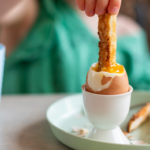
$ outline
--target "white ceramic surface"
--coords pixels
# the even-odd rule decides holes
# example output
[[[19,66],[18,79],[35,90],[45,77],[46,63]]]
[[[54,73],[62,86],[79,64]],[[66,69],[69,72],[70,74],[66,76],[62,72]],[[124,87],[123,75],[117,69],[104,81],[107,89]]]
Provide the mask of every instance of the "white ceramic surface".
[[[4,66],[5,56],[5,46],[1,44],[0,45],[0,100],[1,98],[2,85],[3,77]]]
[[[85,91],[84,87],[83,85],[82,92],[83,90],[83,94],[84,110],[86,115],[88,119],[94,127],[94,129],[92,129],[87,137],[91,139],[92,139],[105,142],[123,144],[129,144],[129,142],[123,134],[119,128],[119,126],[125,119],[126,118],[129,111],[131,98],[131,94],[133,90],[133,88],[131,87],[129,92],[125,93],[126,94],[112,95],[105,95],[95,94]]]
[[[105,141],[112,143],[126,144],[130,144],[129,140],[125,137],[122,131],[119,126],[117,128],[109,130],[101,130],[97,128],[93,127],[92,128],[90,132],[87,136],[87,138],[100,141],[103,142],[107,142]]]
[[[137,143],[133,145],[134,144],[126,145],[128,144],[107,143],[99,141],[89,139],[82,137],[77,136],[73,131],[72,133],[72,127],[74,126],[82,128],[85,128],[89,130],[91,129],[91,125],[87,119],[83,112],[83,98],[82,94],[79,94],[75,95],[71,95],[60,99],[54,103],[48,108],[47,113],[47,118],[53,132],[59,141],[71,148],[77,150],[150,150],[150,138],[150,134],[147,134],[149,130],[149,123],[148,121],[141,126],[137,129],[130,133],[127,137],[132,136],[136,138],[133,140],[137,140],[141,141],[141,140],[146,143],[149,143],[148,145],[143,144],[139,145]],[[122,131],[126,131],[128,123],[132,116],[137,112],[145,105],[150,102],[150,92],[136,91],[134,91],[132,95],[131,103],[131,107],[127,117],[120,127],[121,127]],[[45,133],[51,136],[51,131],[47,132]],[[53,100],[54,99],[52,95],[48,99]],[[51,140],[48,140],[50,144],[51,144]],[[55,143],[53,139],[52,138],[53,143]]]

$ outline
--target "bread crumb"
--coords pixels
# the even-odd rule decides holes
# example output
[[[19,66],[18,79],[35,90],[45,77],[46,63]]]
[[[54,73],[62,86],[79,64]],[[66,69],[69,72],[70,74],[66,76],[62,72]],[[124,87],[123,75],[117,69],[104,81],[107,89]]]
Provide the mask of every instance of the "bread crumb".
[[[78,135],[79,136],[86,136],[88,134],[89,130],[84,128],[83,128],[79,130]]]
[[[123,134],[126,136],[130,133],[123,131]]]
[[[128,139],[133,140],[136,138],[133,136],[127,136]]]
[[[72,132],[76,133],[77,136],[84,137],[88,134],[89,130],[85,128],[82,128],[75,126],[72,127]]]

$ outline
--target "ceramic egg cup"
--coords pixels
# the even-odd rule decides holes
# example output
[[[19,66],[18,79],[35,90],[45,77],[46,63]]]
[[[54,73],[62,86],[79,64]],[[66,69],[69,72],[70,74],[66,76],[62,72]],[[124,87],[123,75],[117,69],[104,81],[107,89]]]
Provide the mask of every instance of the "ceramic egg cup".
[[[91,93],[86,91],[84,85],[82,88],[83,93],[84,111],[86,116],[93,126],[91,130],[87,136],[87,138],[103,142],[113,143],[122,144],[130,144],[129,140],[127,139],[121,130],[119,126],[121,124],[122,124],[125,119],[126,118],[129,111],[131,98],[131,94],[133,90],[133,89],[130,85],[130,91],[126,93],[117,95],[103,95]]]

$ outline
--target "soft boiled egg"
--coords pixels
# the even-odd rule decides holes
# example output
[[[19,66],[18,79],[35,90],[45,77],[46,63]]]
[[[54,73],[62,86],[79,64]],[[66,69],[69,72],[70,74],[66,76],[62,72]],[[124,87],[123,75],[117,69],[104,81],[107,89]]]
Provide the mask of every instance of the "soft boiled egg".
[[[125,93],[129,91],[129,83],[128,79],[127,74],[124,67],[121,65],[117,64],[115,67],[109,68],[109,70],[105,68],[101,71],[97,71],[98,63],[94,63],[90,68],[87,74],[86,82],[85,87],[86,91],[93,93],[105,95],[114,95],[121,94]]]

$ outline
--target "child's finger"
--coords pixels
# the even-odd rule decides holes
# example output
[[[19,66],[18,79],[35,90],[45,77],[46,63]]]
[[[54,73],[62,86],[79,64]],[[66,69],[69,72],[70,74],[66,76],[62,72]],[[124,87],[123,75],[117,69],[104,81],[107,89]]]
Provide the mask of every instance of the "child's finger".
[[[78,6],[80,10],[84,11],[85,9],[85,0],[76,0],[77,6]]]
[[[96,8],[95,12],[97,15],[101,15],[105,14],[107,6],[108,6],[109,0],[97,0],[96,4]]]
[[[92,16],[95,15],[95,10],[96,0],[85,0],[85,11],[88,16]]]
[[[111,15],[115,15],[119,13],[119,11],[121,4],[121,0],[110,0],[108,6],[108,13],[113,14]]]

